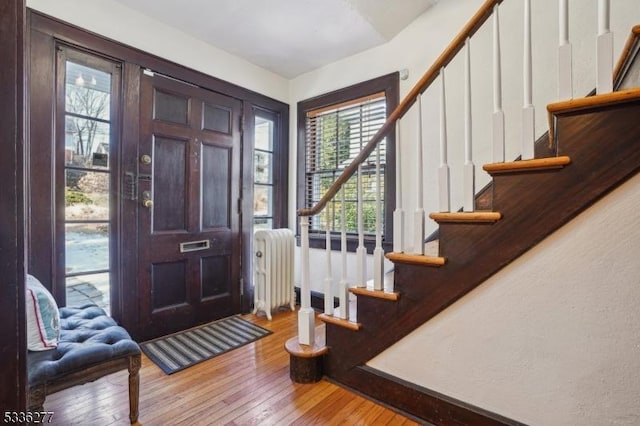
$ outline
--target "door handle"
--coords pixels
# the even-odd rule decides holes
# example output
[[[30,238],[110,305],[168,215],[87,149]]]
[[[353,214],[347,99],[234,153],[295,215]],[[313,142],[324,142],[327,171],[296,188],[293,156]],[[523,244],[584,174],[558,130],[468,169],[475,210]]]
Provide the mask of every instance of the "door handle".
[[[152,202],[150,191],[143,191],[142,196],[142,202],[143,206],[150,209],[153,205],[153,200]]]

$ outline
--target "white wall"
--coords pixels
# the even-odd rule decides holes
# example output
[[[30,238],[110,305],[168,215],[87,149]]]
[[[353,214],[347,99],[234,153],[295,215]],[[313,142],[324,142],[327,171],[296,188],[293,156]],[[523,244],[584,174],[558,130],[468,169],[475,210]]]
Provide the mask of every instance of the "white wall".
[[[409,69],[409,79],[399,84],[402,99],[484,1],[480,0],[439,1],[388,43],[321,68],[293,79],[290,85],[291,126],[290,215],[292,228],[295,220],[296,180],[297,102],[362,81],[402,69]],[[522,77],[522,19],[523,1],[505,0],[500,8],[503,61],[503,91],[506,120],[507,159],[515,159],[520,153],[520,117],[523,100]],[[558,32],[557,17],[557,0],[536,0],[532,2],[534,74],[534,102],[536,106],[536,134],[541,135],[547,128],[546,104],[557,99],[556,77]],[[481,166],[492,161],[490,147],[492,102],[491,25],[487,25],[472,40],[472,91],[474,160],[478,190],[489,181],[488,175],[481,170]],[[574,43],[574,96],[584,96],[595,87],[595,41],[597,0],[570,0],[570,37]],[[463,125],[460,112],[463,107],[463,87],[462,58],[457,58],[446,71],[449,156],[452,178],[452,209],[462,206]],[[436,174],[439,158],[439,99],[440,81],[436,82],[423,96],[423,116],[425,161],[424,205],[427,213],[437,210]],[[398,166],[402,173],[403,187],[411,187],[416,175],[416,112],[411,110],[401,124],[401,156]],[[614,31],[616,60],[633,25],[640,22],[640,3],[636,0],[617,0],[612,2],[612,27]],[[312,288],[321,290],[324,276],[324,262],[314,262],[311,269]],[[411,215],[416,206],[416,194],[404,190],[404,209]],[[407,222],[405,241],[412,241],[413,225]],[[436,224],[427,219],[427,235],[437,228]],[[355,275],[355,268],[350,266],[351,275]],[[335,256],[333,265],[339,265]],[[335,270],[334,279],[339,279]]]
[[[109,38],[215,77],[276,99],[285,102],[289,102],[289,80],[250,63],[245,60],[198,40],[175,28],[148,17],[113,0],[91,0],[87,1],[75,0],[27,0],[27,6],[46,14]]]
[[[635,425],[640,424],[640,292],[640,214],[640,176],[639,174],[476,289],[394,346],[370,362],[370,366],[447,395],[531,425]]]

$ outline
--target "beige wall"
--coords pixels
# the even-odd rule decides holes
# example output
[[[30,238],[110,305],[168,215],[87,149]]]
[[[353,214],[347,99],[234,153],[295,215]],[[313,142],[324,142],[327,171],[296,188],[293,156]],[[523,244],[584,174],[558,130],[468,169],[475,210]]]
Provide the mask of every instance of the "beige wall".
[[[460,400],[532,425],[638,425],[640,421],[640,279],[640,177],[639,174],[462,299],[369,363],[373,367]]]

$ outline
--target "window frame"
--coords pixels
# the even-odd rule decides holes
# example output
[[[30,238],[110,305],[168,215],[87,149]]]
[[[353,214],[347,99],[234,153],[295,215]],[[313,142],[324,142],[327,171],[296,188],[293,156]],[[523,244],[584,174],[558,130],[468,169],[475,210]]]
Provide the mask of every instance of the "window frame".
[[[387,118],[399,103],[399,73],[395,72],[298,102],[297,109],[297,209],[310,207],[305,205],[306,181],[306,118],[309,111],[325,108],[373,95],[380,92],[384,92],[386,101],[386,112]],[[386,160],[384,180],[384,214],[385,220],[383,224],[383,248],[385,252],[391,250],[393,243],[393,212],[395,208],[395,181],[396,177],[395,132],[391,131],[386,137]],[[309,247],[326,249],[326,238],[324,233],[309,233]],[[347,250],[354,253],[358,244],[357,235],[347,234]],[[340,232],[333,232],[331,238],[331,250],[340,250]],[[372,253],[375,246],[375,236],[365,235],[365,246],[368,253]],[[300,225],[300,218],[298,215],[296,222],[299,245]]]

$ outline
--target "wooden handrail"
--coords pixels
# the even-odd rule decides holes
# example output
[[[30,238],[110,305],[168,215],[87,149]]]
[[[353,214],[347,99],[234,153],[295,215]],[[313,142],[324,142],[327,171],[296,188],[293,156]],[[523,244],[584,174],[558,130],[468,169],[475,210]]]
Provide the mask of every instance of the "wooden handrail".
[[[315,206],[307,209],[301,209],[296,212],[300,216],[312,216],[319,213],[337,193],[343,184],[347,182],[357,170],[358,166],[364,162],[373,151],[378,143],[394,128],[396,121],[402,117],[410,108],[416,100],[418,95],[424,92],[435,80],[443,67],[447,66],[464,46],[466,39],[474,35],[492,14],[494,6],[500,4],[504,0],[486,0],[485,2],[436,60],[411,90],[389,116],[383,125],[351,163],[345,169]]]
[[[615,67],[613,75],[613,80],[615,84],[620,77],[626,62],[630,59],[629,56],[630,55],[634,45],[639,38],[640,40],[640,25],[635,25],[632,29],[623,49],[618,62]]]

